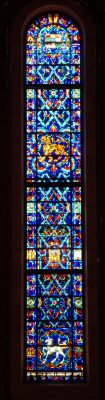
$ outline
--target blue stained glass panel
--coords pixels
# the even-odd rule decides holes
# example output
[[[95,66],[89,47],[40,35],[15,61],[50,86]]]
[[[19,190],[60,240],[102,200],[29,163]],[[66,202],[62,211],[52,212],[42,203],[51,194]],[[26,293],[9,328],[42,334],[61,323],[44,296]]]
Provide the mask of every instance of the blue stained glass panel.
[[[36,294],[36,276],[34,275],[27,275],[27,296],[35,296]]]
[[[26,64],[31,65],[35,65],[36,63],[36,47],[35,46],[27,45],[27,53],[26,60]]]
[[[70,274],[66,275],[67,274],[46,274],[40,275],[39,273],[38,278],[38,294],[41,295],[45,296],[45,295],[49,296],[51,295],[56,296],[61,295],[66,296],[68,297],[71,293],[71,278]]]
[[[27,156],[31,156],[34,155],[35,157],[36,153],[36,139],[35,135],[27,135]]]
[[[80,98],[73,98],[72,96],[71,101],[71,109],[75,110],[79,110],[80,108]],[[73,92],[73,91],[72,90],[72,92]]]
[[[69,82],[72,84],[80,84],[80,66],[78,65],[79,66],[75,65],[71,65],[70,70],[71,81]],[[66,82],[66,83],[70,83],[68,82],[70,81]]]
[[[33,83],[37,82],[39,84],[45,84],[43,83],[50,84],[57,84],[61,83],[65,84],[70,83],[70,65],[61,64],[53,66],[49,65],[37,65],[36,76],[34,79],[34,67],[32,67],[33,69],[27,69],[27,78],[28,82],[31,78]],[[79,70],[76,69],[75,73],[77,77],[79,73]],[[74,72],[72,72],[73,77],[74,76]]]
[[[70,111],[66,110],[62,111],[63,110],[55,111],[50,111],[46,110],[44,111],[40,110],[42,111],[38,111],[37,116],[37,132],[53,132],[51,133],[58,132],[70,132]],[[29,121],[27,130],[28,132],[32,132],[34,131],[36,126],[34,120],[32,121],[33,122]],[[74,114],[73,119],[73,124],[77,124],[77,130],[79,130],[79,118],[78,114],[76,117]]]
[[[31,55],[29,54],[34,54],[34,55],[36,59],[36,47],[34,43],[27,43],[26,48],[26,54]]]
[[[83,352],[83,348],[80,346],[77,347],[76,345],[73,350],[73,356],[78,358],[82,356]]]
[[[27,202],[27,214],[35,214],[36,212],[36,206],[35,202]]]
[[[54,297],[42,297],[38,298],[38,319],[42,321],[52,320],[55,324],[56,326],[56,321],[67,320],[67,319],[70,320],[71,316],[71,300],[69,297],[68,299],[64,297],[60,296],[61,297],[56,297],[52,296]],[[41,332],[45,331],[45,329],[44,325],[42,330],[39,329],[39,342],[37,343],[42,344],[40,341],[41,339],[40,334],[41,336]],[[47,341],[46,344],[48,344]]]
[[[58,227],[53,228],[49,226],[43,227],[45,226],[39,226],[37,230],[37,247],[40,248],[67,248],[71,247],[71,228],[69,227],[62,227],[56,226]],[[75,228],[74,233],[74,244],[78,245],[78,247],[79,247],[81,243],[80,240],[80,233],[79,236],[79,240],[77,236],[77,231]],[[80,229],[80,227],[77,228]]]
[[[46,15],[42,16],[37,19],[35,19],[35,24],[39,27],[45,27],[43,26],[48,25],[49,21],[49,19],[47,15],[45,16]]]
[[[55,16],[54,21],[55,22],[64,27],[64,28],[68,27],[71,23],[71,22],[70,18],[68,18],[64,16],[62,16],[58,14],[59,15]]]
[[[38,95],[37,104],[38,108],[41,108],[41,110],[46,110],[53,109],[51,110],[58,109],[66,109],[66,110],[70,108],[70,90],[68,89],[53,89],[49,90],[45,89],[40,89],[37,91]]]
[[[71,89],[71,95],[72,99],[80,99],[80,93],[81,93],[80,89]]]
[[[72,367],[72,350],[70,347],[56,346],[46,346],[42,347],[39,347],[38,349],[38,353],[37,364],[38,370],[52,370],[57,369],[62,370],[67,370]]]
[[[73,317],[75,321],[81,321],[83,318],[83,308],[82,301],[82,297],[73,297]]]
[[[42,203],[37,203],[37,224],[50,224],[55,226],[59,224],[62,225],[69,225],[71,222],[71,215],[70,204],[56,203],[46,203],[40,202]]]
[[[71,53],[70,58],[71,64],[80,64],[80,44],[78,43],[73,43],[71,47]]]
[[[80,157],[81,155],[81,136],[78,132],[78,134],[72,134],[71,137],[71,153],[73,156],[77,156]]]
[[[28,321],[35,321],[36,319],[36,313],[34,309],[34,311],[29,309],[27,309],[27,316],[26,317]]]
[[[33,358],[35,355],[35,348],[31,346],[26,348],[26,353],[29,358]]]
[[[35,269],[36,265],[36,250],[32,248],[29,249],[29,247],[26,252],[26,263],[27,269],[33,269],[31,270]]]
[[[70,40],[69,37],[70,39],[69,33],[64,29],[59,26],[52,24],[54,25],[50,25],[41,29],[39,35],[38,33],[37,40],[38,42],[49,43],[49,42],[51,43],[58,42],[56,43],[61,42],[66,42]]]
[[[36,210],[35,203],[33,203],[29,202],[28,204],[27,202],[27,225],[35,225],[36,221]]]
[[[49,156],[50,157],[43,156],[37,157],[37,173],[38,181],[46,182],[47,181],[53,182],[54,181],[56,182],[61,180],[62,178],[62,181],[70,181],[70,158],[66,156],[61,155],[59,156],[54,158]],[[76,174],[75,172],[74,176],[74,178]],[[80,178],[80,173],[79,176]],[[77,177],[78,179],[78,174]],[[76,172],[78,172],[77,170]]]
[[[29,156],[27,158],[27,179],[31,181],[35,180],[36,176],[36,157],[30,156]]]
[[[72,171],[71,172],[71,176],[74,181],[79,182],[81,181],[81,158],[77,156],[73,156],[72,158],[71,156],[71,167]]]
[[[28,89],[26,93],[27,95],[27,110],[34,110],[36,106],[36,91],[33,89]]]
[[[28,345],[35,345],[36,341],[36,322],[33,321],[29,322],[27,320],[26,328],[26,332],[27,336],[26,340]]]
[[[27,32],[26,39],[26,41],[34,44],[35,42],[36,44],[36,40],[39,29],[38,28],[36,25],[37,24],[33,24],[33,22]]]
[[[72,188],[72,200],[75,201],[81,201],[81,187],[74,187],[76,188]]]
[[[82,251],[83,250],[79,249],[80,250],[74,249],[72,253],[72,268],[75,269],[79,269],[77,268],[82,269]]]
[[[55,65],[56,63],[59,64],[66,64],[70,63],[70,46],[68,42],[66,44],[65,42],[59,43],[53,42],[55,43],[46,43],[44,44],[40,42],[40,44],[38,41],[37,48],[37,59],[35,56],[35,61],[37,60],[37,65],[38,64],[42,64]],[[73,53],[72,58],[74,57],[74,64],[75,62],[75,57],[77,60],[77,49],[73,49]],[[33,56],[32,52],[30,56],[29,54],[29,59],[28,63],[31,63],[30,61],[30,57],[31,57],[32,63],[32,64],[35,63],[32,56]],[[77,63],[79,63],[79,58],[78,61]],[[72,63],[72,60],[71,61]]]
[[[81,226],[75,225],[74,227],[73,225],[72,232],[72,244],[74,248],[82,248],[82,230]]]
[[[80,36],[79,31],[77,27],[74,23],[71,23],[70,26],[67,27],[67,32],[69,32],[69,33],[72,37],[73,40],[73,37],[76,37],[74,36],[79,35],[79,39],[80,41]]]
[[[83,322],[76,322],[78,321],[74,322],[73,333],[73,341],[75,345],[83,344]]]
[[[66,201],[70,202],[71,200],[71,189],[68,187],[64,187],[63,185],[63,188],[55,186],[54,188],[49,186],[49,188],[42,187],[38,187],[37,196],[38,201],[50,201],[54,202],[59,201]],[[73,192],[73,197],[74,195],[74,190]],[[74,201],[74,196],[73,199]],[[78,200],[78,197],[77,198]]]
[[[36,260],[32,261],[34,260],[29,260],[31,261],[26,261],[26,268],[32,270],[36,269]]]
[[[73,275],[72,278],[72,292],[73,296],[82,296],[82,275],[78,275],[77,277],[77,275]]]
[[[76,370],[83,370],[83,354],[82,352],[82,357],[75,357],[73,360],[73,369]]]
[[[32,371],[36,370],[36,357],[32,358],[29,358],[27,355],[27,367],[26,365],[27,371],[33,370]]]
[[[36,189],[33,187],[27,187],[26,191],[27,189],[27,202],[37,201],[36,200]]]
[[[40,249],[37,253],[37,268],[40,269],[71,269],[71,253],[70,249],[62,248],[64,249],[47,248],[49,249]]]
[[[76,134],[76,132],[80,132],[81,126],[80,115],[80,111],[78,110],[71,112],[71,131],[75,132]]]
[[[80,202],[76,202],[72,204],[72,224],[77,225],[78,225],[82,224],[81,211],[81,204]]]
[[[45,346],[49,345],[54,346],[60,346],[58,345],[68,346],[72,344],[72,330],[64,328],[60,329],[45,329],[43,324],[43,329],[40,329],[38,332],[38,345],[42,345]],[[81,355],[82,354],[82,350],[80,354],[78,349],[77,353],[75,352],[76,353],[75,356]]]
[[[31,225],[33,226],[27,226],[27,247],[34,248],[36,244],[36,230],[35,226]]]
[[[36,69],[35,65],[30,65],[29,63],[26,67],[26,84],[35,84],[36,82]]]
[[[38,134],[37,137],[37,154],[40,155],[47,156],[52,155],[52,157],[57,155],[60,156],[61,154],[67,156],[71,155],[70,154],[70,134],[67,133],[63,134],[59,134],[51,133],[50,135],[48,134]]]
[[[35,309],[36,304],[36,300],[35,296],[33,297],[28,297],[27,295],[27,309]]]
[[[37,83],[38,84],[57,84],[61,83],[66,84],[79,84],[80,82],[80,67],[79,65],[61,64],[55,66],[47,65],[36,65],[38,66],[28,64],[26,68],[26,83],[29,83],[33,84]]]
[[[27,111],[27,133],[32,133],[36,131],[36,115],[35,111]]]
[[[45,319],[44,324],[44,328],[47,329],[55,329],[55,326],[57,330],[60,329],[60,330],[63,329],[68,329],[66,330],[71,331],[72,327],[72,325],[70,321],[66,320],[67,321],[60,320],[52,321],[52,320],[51,318],[49,322],[49,320],[46,321]],[[38,321],[38,329],[39,327],[42,331],[43,329],[43,322]]]

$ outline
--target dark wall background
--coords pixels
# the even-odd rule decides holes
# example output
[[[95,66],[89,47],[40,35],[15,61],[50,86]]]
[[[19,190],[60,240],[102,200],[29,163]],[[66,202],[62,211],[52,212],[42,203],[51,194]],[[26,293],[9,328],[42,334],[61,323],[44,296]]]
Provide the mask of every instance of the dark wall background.
[[[0,217],[1,250],[0,263],[0,335],[0,357],[1,361],[0,388],[0,399],[9,398],[10,388],[10,360],[11,356],[10,347],[10,337],[11,333],[10,324],[10,300],[11,278],[11,250],[11,213],[10,209],[11,203],[11,134],[10,111],[9,101],[10,99],[10,84],[9,77],[11,65],[10,66],[9,43],[9,32],[15,18],[21,9],[29,3],[29,0],[22,0],[20,4],[17,0],[13,0],[7,1],[5,0],[0,2],[0,87],[1,85],[0,94],[0,112],[1,116],[0,129],[0,193],[1,210]],[[100,371],[100,399],[104,399],[104,349],[105,345],[104,332],[104,313],[105,285],[104,281],[105,257],[105,1],[91,0],[84,1],[84,0],[73,1],[78,4],[82,4],[90,14],[96,26],[96,89],[96,128],[97,168],[97,177],[96,175],[97,184],[97,264],[99,280],[98,287],[98,303],[99,325],[97,328],[100,333],[100,355],[99,359]],[[49,2],[43,0],[43,4],[48,4]],[[57,2],[53,0],[53,4]]]

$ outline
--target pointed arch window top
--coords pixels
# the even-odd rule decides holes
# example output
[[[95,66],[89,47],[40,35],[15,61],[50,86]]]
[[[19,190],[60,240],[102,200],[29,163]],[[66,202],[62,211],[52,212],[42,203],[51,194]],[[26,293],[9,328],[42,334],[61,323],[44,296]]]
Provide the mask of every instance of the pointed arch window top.
[[[26,199],[25,222],[26,229],[25,238],[25,279],[26,283],[25,296],[25,328],[27,333],[25,339],[25,380],[37,382],[61,382],[66,383],[85,382],[84,313],[84,298],[83,225],[83,167],[81,172],[82,149],[81,120],[81,108],[80,63],[81,59],[80,52],[80,30],[70,17],[55,13],[40,16],[34,20],[27,30],[25,37],[26,48],[25,57],[26,64],[25,85],[26,98],[25,111],[26,115],[25,126],[25,160],[25,193]]]
[[[76,84],[80,83],[80,33],[78,28],[75,23],[67,17],[63,17],[58,14],[53,14],[45,17],[41,17],[31,24],[26,34],[27,50],[26,65],[27,63],[27,83],[40,84]]]

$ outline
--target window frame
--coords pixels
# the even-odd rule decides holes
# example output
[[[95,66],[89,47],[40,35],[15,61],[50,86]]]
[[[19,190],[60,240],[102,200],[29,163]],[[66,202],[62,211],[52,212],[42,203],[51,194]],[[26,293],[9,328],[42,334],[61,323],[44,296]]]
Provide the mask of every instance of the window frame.
[[[10,40],[11,75],[10,79],[11,91],[11,109],[12,117],[11,122],[12,144],[12,161],[11,165],[12,181],[12,189],[11,200],[13,229],[12,230],[12,247],[13,251],[11,272],[12,276],[11,301],[11,316],[12,320],[11,339],[12,343],[11,356],[11,386],[12,396],[17,394],[23,397],[33,395],[33,391],[36,385],[32,385],[23,384],[23,343],[24,331],[23,327],[24,313],[24,303],[22,286],[24,288],[23,267],[23,249],[24,244],[22,235],[24,207],[23,200],[23,155],[24,145],[20,133],[21,131],[24,138],[23,131],[24,131],[23,122],[23,55],[21,63],[20,56],[23,49],[23,35],[25,27],[32,17],[41,13],[49,10],[48,6],[42,7],[40,1],[40,8],[36,8],[33,4],[25,8],[16,19],[11,29]],[[85,233],[87,252],[85,256],[85,263],[88,264],[88,271],[85,278],[88,289],[88,295],[86,292],[86,331],[88,332],[86,345],[87,349],[88,377],[88,383],[76,385],[71,384],[66,387],[67,394],[71,393],[74,399],[78,395],[82,398],[92,395],[97,399],[99,393],[98,336],[98,331],[96,334],[97,324],[97,287],[96,250],[96,183],[95,179],[96,173],[96,162],[95,158],[96,154],[95,141],[96,128],[95,121],[95,74],[92,73],[95,71],[95,59],[94,55],[95,41],[94,35],[95,29],[87,12],[80,6],[74,5],[66,1],[66,8],[62,3],[62,6],[51,5],[50,10],[58,10],[69,15],[75,19],[80,26],[82,30],[84,38],[84,46],[83,50],[85,63],[84,64],[84,72],[85,90],[84,101],[85,115],[84,121],[85,131],[85,143],[86,155],[84,158],[85,175],[84,196],[86,198],[85,207],[85,226],[87,223],[87,234],[85,228]],[[41,397],[42,390],[44,390],[44,394],[48,394],[51,385],[41,384],[36,390]],[[52,394],[57,389],[61,395],[63,391],[63,385],[54,384],[55,389],[51,388]],[[91,190],[94,195],[91,200]],[[22,269],[20,272],[20,264],[22,264]],[[93,270],[91,276],[91,270],[93,264]],[[18,342],[18,353],[17,350],[17,340]],[[17,212],[17,203],[18,205],[18,215]],[[20,358],[20,349],[22,350]],[[92,355],[92,354],[94,354],[94,361]],[[18,39],[16,42],[16,36]]]
[[[24,68],[23,66],[24,74],[24,117],[25,121],[24,134],[24,143],[27,137],[26,130],[26,106],[27,98],[26,93],[28,88],[37,90],[36,91],[40,88],[41,90],[44,89],[51,90],[52,88],[61,89],[65,89],[69,88],[71,93],[71,90],[80,89],[80,122],[81,128],[79,133],[80,135],[80,145],[81,175],[81,180],[79,181],[73,179],[73,182],[65,182],[65,187],[69,186],[71,189],[79,187],[81,188],[81,215],[82,239],[82,267],[77,273],[75,269],[69,269],[65,271],[67,275],[69,274],[75,276],[76,274],[82,276],[82,293],[81,297],[83,305],[82,307],[83,315],[83,320],[82,318],[83,326],[83,342],[82,346],[83,350],[83,370],[74,372],[82,372],[84,377],[82,381],[78,382],[84,384],[87,380],[86,359],[86,350],[85,339],[86,335],[85,322],[85,285],[85,267],[84,256],[85,252],[84,233],[84,155],[83,157],[84,149],[84,122],[84,106],[83,102],[84,92],[83,62],[83,40],[81,27],[77,23],[74,18],[69,16],[72,21],[71,23],[78,29],[80,36],[80,65],[79,63],[80,71],[80,83],[62,83],[51,83],[53,84],[45,83],[34,83],[34,84],[30,82],[26,83],[26,70],[27,66],[26,62],[27,32],[35,22],[35,17],[30,20],[25,30],[23,37],[24,43],[23,42],[24,50]],[[26,280],[29,273],[31,274],[33,273],[36,277],[41,272],[34,268],[33,272],[25,270],[24,273],[25,284],[24,291],[24,295],[25,299],[24,303],[25,317],[27,308],[26,305],[26,296],[27,298],[26,289]],[[26,335],[26,316],[25,319],[24,342],[25,342],[24,349],[24,381],[28,383],[26,376],[26,366],[25,368],[26,358],[25,353],[28,346],[25,339]],[[24,188],[25,186],[24,195],[24,207],[26,210],[26,190],[29,185],[27,178],[24,176]],[[26,177],[27,172],[27,164],[26,160],[27,158],[26,153],[27,149],[27,145],[24,144],[25,147],[24,158],[24,172]],[[26,234],[27,224],[25,221],[24,259],[25,266],[26,264]],[[41,18],[43,14],[47,15],[47,13],[53,15],[59,10],[54,11],[53,9],[50,13],[47,9],[47,12],[36,15],[36,19]],[[36,188],[42,186],[47,186],[47,180],[44,183],[36,181],[33,184]],[[62,179],[55,182],[53,182],[55,188],[60,185],[61,188],[62,184]],[[63,14],[68,20],[68,15],[60,10],[58,11],[62,18]],[[70,371],[68,367],[68,371],[64,371],[73,373],[73,367]],[[52,182],[48,181],[48,187],[52,185]],[[59,269],[58,273],[60,274],[65,273]],[[75,384],[75,382],[70,381],[68,384]],[[70,227],[72,231],[73,226],[71,222]],[[38,30],[38,35],[41,30],[43,26]],[[24,219],[26,222],[26,211],[25,213]],[[73,342],[71,346],[72,350],[74,347]],[[63,29],[67,32],[67,26]],[[72,112],[71,105],[70,106],[70,113]],[[70,33],[68,33],[69,39],[70,41]],[[48,273],[48,269],[43,272]],[[37,348],[39,347],[38,343],[35,347]],[[38,252],[38,246],[35,251]],[[74,320],[70,323],[72,324],[75,322]],[[50,382],[55,385],[54,381]],[[54,273],[53,269],[50,273]],[[56,25],[59,26],[59,21]],[[72,251],[72,244],[71,246],[71,253]],[[73,312],[72,307],[71,308],[71,312]],[[50,23],[49,26],[51,25],[54,23]],[[33,383],[39,383],[34,381]],[[57,384],[60,384],[59,380]],[[66,385],[68,383],[64,382]],[[72,155],[69,156],[72,158]],[[59,132],[55,132],[56,134]],[[41,371],[37,371],[37,373]],[[59,372],[59,370],[55,372]],[[36,49],[37,51],[37,44]],[[37,322],[37,315],[36,320]],[[37,296],[36,299],[37,302]],[[73,374],[72,377],[73,380]],[[28,372],[32,371],[27,371]]]

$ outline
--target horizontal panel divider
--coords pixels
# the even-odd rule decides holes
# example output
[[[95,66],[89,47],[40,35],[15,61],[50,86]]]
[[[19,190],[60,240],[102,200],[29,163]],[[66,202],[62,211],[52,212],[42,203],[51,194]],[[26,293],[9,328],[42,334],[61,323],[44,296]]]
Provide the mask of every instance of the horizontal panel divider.
[[[83,275],[83,269],[79,270],[81,269],[74,269],[76,270],[70,269],[71,270],[64,269],[66,270],[62,269],[54,269],[52,272],[52,269],[47,270],[46,268],[46,270],[42,269],[39,270],[39,269],[34,270],[26,269],[25,273],[26,275],[29,274],[29,275],[48,274],[48,275],[50,274],[54,275],[55,274],[63,275],[61,274],[70,275],[77,275],[75,274]]]
[[[26,89],[37,89],[35,90],[44,89],[48,89],[50,91],[52,89],[70,89],[68,88],[73,89],[81,89],[82,85],[80,84],[59,84],[61,83],[57,84],[41,84],[37,83],[39,84],[25,84]]]
[[[47,181],[45,182],[40,182],[33,180],[35,181],[31,182],[26,181],[25,184],[27,187],[31,187],[35,186],[35,188],[39,189],[40,187],[43,188],[47,187],[47,189],[50,189],[50,186],[52,189],[52,187],[56,189],[56,188],[60,187],[58,188],[64,188],[62,187],[73,189],[71,188],[75,188],[75,189],[79,187],[81,188],[82,184],[81,186],[81,182],[66,182],[68,181],[62,182],[61,181],[55,182],[50,182],[49,186]]]

